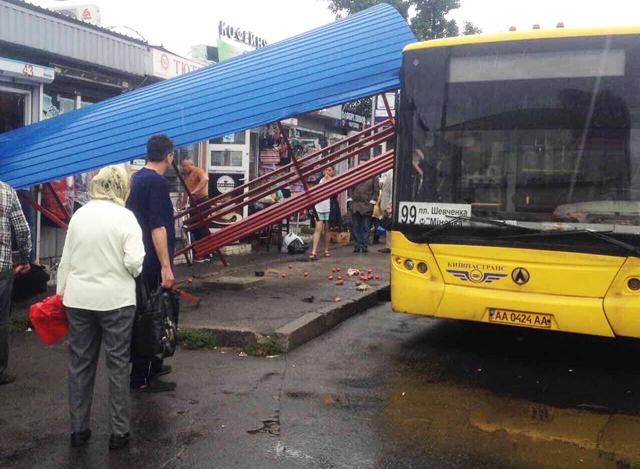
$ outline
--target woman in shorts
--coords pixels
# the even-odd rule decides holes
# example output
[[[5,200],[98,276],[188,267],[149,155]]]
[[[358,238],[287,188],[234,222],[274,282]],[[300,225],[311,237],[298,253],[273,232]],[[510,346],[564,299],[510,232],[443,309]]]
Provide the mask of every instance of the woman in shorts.
[[[317,216],[313,240],[312,252],[310,256],[310,260],[317,260],[317,250],[320,242],[320,238],[324,228],[324,257],[329,257],[329,243],[330,239],[328,225],[330,213],[331,201],[329,198],[316,204],[315,209]],[[319,184],[327,183],[334,175],[334,169],[332,165],[323,170],[324,176],[320,179]]]

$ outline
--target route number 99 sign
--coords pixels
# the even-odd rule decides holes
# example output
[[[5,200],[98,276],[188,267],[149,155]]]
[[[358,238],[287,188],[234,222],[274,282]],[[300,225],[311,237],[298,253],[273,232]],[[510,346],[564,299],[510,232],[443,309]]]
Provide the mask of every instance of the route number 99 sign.
[[[400,223],[405,224],[416,224],[417,219],[417,215],[418,209],[413,203],[412,205],[406,204],[401,204],[400,211]]]
[[[399,207],[399,217],[398,221],[400,224],[417,225],[441,225],[450,221],[456,217],[471,217],[471,204],[432,203],[410,202],[400,202]]]

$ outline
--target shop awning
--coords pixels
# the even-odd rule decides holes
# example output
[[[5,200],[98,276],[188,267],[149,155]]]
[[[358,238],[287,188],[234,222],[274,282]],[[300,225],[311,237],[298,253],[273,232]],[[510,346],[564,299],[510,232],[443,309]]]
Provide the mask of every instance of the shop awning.
[[[106,165],[144,157],[148,136],[164,132],[175,140],[177,147],[260,126],[279,120],[398,88],[402,48],[416,40],[407,23],[395,9],[383,4],[317,29],[218,64],[125,94],[52,119],[0,135],[0,179],[18,188],[25,187],[88,171]]]

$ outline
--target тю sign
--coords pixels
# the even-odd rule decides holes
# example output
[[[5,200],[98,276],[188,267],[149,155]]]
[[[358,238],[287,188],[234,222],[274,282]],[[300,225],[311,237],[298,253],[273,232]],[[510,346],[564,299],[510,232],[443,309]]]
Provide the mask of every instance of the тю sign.
[[[157,77],[166,79],[176,77],[196,70],[204,66],[201,64],[167,52],[155,48],[152,49],[153,65],[153,75]]]
[[[257,36],[253,33],[249,31],[234,27],[225,23],[224,21],[220,21],[218,27],[220,39],[224,37],[247,45],[256,48],[267,46],[267,41]]]

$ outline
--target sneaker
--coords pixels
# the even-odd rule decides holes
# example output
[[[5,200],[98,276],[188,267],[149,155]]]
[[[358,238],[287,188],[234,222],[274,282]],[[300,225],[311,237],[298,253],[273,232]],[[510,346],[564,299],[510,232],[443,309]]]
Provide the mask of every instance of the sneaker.
[[[364,253],[368,253],[368,247],[363,247],[362,249],[361,247],[361,252]]]
[[[378,252],[388,254],[392,251],[388,248],[381,248],[383,249],[379,249]]]
[[[0,385],[10,384],[16,380],[16,376],[7,373],[3,373],[1,374],[0,375]]]
[[[91,430],[83,430],[85,431],[71,433],[70,438],[72,448],[73,447],[80,447],[85,446],[88,442],[91,436]]]
[[[123,435],[119,435],[113,434],[110,437],[109,442],[109,446],[110,450],[117,450],[129,445],[130,439],[131,437],[129,431]]]
[[[355,253],[360,253],[361,251],[362,250],[358,247],[355,247],[353,251]]]
[[[176,389],[176,382],[167,382],[156,380],[149,383],[136,386],[131,386],[132,390],[142,392],[151,393],[170,392]]]

